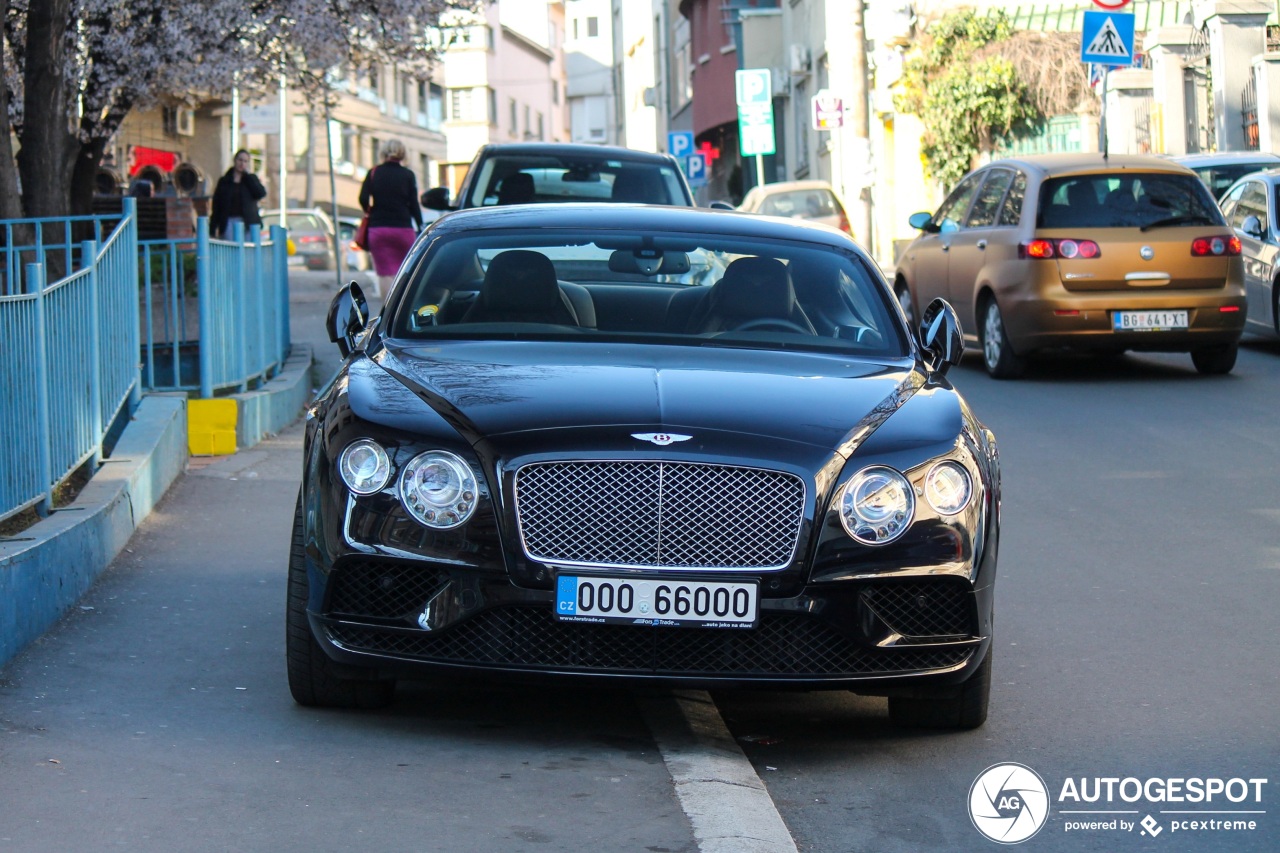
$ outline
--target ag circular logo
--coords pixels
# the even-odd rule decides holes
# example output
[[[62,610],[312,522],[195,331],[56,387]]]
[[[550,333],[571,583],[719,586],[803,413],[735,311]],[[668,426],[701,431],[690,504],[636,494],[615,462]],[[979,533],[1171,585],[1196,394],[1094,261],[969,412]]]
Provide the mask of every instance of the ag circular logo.
[[[1016,844],[1033,837],[1045,824],[1049,811],[1049,795],[1043,779],[1031,768],[1015,763],[1001,763],[989,767],[976,778],[970,789],[968,805],[971,820],[978,831],[992,841],[1004,844]]]

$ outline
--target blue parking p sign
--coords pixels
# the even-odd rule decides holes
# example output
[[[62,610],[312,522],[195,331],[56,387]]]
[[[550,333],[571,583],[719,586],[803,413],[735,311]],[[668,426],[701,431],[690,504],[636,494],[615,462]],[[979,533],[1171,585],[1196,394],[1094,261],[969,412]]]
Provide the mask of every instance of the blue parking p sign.
[[[673,131],[668,133],[667,146],[668,152],[679,161],[693,153],[694,149],[694,135],[692,131]]]
[[[698,187],[705,185],[707,180],[707,174],[706,157],[701,153],[695,152],[688,155],[686,159],[685,171],[688,179],[691,186]]]

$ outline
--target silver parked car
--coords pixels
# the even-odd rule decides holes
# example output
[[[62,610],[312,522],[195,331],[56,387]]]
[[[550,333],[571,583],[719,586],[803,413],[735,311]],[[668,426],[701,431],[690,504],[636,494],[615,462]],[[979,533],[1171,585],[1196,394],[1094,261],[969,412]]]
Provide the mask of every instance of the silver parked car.
[[[1280,201],[1280,168],[1248,175],[1234,183],[1221,198],[1220,205],[1227,221],[1241,241],[1248,304],[1245,331],[1266,336],[1280,336],[1280,229],[1276,220],[1277,206]]]
[[[1204,181],[1215,199],[1220,199],[1225,191],[1235,182],[1247,174],[1256,171],[1280,167],[1280,155],[1258,151],[1232,151],[1179,155],[1169,158],[1190,168]]]

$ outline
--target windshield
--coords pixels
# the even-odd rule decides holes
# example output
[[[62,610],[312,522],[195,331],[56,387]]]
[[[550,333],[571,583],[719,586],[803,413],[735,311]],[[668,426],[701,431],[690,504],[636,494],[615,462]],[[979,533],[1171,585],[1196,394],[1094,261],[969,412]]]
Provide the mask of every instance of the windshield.
[[[1204,184],[1193,175],[1160,172],[1146,173],[1125,171],[1112,173],[1068,176],[1046,180],[1043,185],[1037,224],[1038,228],[1099,227],[1134,227],[1223,225],[1221,214]]]
[[[495,155],[484,159],[465,203],[467,207],[542,202],[621,202],[688,206],[689,202],[674,168],[664,163],[557,155],[515,156]]]
[[[391,336],[399,338],[510,338],[742,346],[761,348],[807,348],[897,357],[909,354],[906,335],[884,283],[859,257],[809,243],[697,234],[497,229],[438,238],[418,262],[393,309]]]

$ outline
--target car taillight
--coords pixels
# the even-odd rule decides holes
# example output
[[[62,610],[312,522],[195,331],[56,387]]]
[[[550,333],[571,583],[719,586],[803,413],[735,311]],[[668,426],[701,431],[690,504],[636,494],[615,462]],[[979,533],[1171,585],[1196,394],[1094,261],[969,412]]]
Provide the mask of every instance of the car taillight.
[[[1233,235],[1229,237],[1218,236],[1197,238],[1191,242],[1191,253],[1193,257],[1216,256],[1237,256],[1241,254],[1242,246],[1239,237]]]
[[[846,214],[842,207],[837,206],[837,207],[839,213],[838,228],[846,234],[852,235],[850,223]]]
[[[324,237],[321,235],[306,235],[304,236],[300,236],[296,238],[297,242],[302,243],[317,243],[324,242]]]
[[[1092,259],[1101,256],[1101,248],[1095,241],[1072,239],[1037,239],[1019,245],[1019,258],[1048,259],[1059,257],[1066,259]]]

